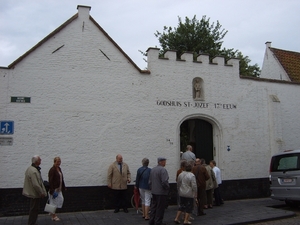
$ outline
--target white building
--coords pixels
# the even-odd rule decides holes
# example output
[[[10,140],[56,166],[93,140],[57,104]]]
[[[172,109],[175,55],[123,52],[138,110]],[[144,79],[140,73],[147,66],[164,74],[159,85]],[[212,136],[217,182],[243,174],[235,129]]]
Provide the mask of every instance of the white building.
[[[19,196],[23,185],[24,173],[33,155],[38,154],[42,157],[42,175],[45,179],[55,156],[60,156],[66,184],[69,188],[66,198],[70,208],[76,199],[67,196],[76,196],[76,190],[86,190],[81,198],[85,200],[90,199],[89,204],[95,209],[107,207],[109,196],[106,184],[107,167],[115,160],[115,156],[120,153],[131,169],[133,181],[143,158],[147,156],[150,160],[150,167],[155,167],[157,157],[162,156],[168,158],[166,167],[170,176],[170,183],[174,183],[180,159],[180,152],[187,142],[192,142],[197,156],[209,160],[214,159],[221,170],[224,182],[223,191],[226,199],[267,196],[268,192],[268,181],[269,163],[271,155],[285,149],[299,148],[300,142],[298,135],[300,130],[300,122],[298,116],[300,109],[299,68],[298,79],[293,79],[272,53],[268,42],[261,78],[244,77],[239,74],[239,62],[235,58],[225,63],[224,58],[216,56],[211,63],[207,55],[200,55],[195,63],[191,53],[184,53],[180,60],[176,60],[176,52],[168,51],[163,58],[158,58],[159,49],[148,48],[148,70],[141,70],[90,15],[90,7],[80,5],[76,14],[23,55],[7,67],[0,67],[0,118],[1,122],[0,149],[0,194],[13,193]],[[14,203],[4,200],[2,211],[12,209]],[[195,90],[196,84],[201,89]]]

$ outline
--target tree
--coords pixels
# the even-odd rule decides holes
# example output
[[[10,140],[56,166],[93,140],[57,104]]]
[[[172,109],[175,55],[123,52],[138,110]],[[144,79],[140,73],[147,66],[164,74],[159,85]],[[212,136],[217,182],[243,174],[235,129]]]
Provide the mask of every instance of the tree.
[[[206,19],[206,16],[203,16],[201,20],[197,20],[196,14],[191,21],[188,17],[185,17],[185,21],[184,24],[179,16],[178,19],[178,26],[179,27],[175,28],[164,26],[163,32],[156,31],[155,35],[158,39],[161,46],[160,55],[162,55],[168,50],[177,50],[177,58],[180,58],[181,54],[185,52],[192,52],[194,55],[194,59],[196,59],[197,55],[201,53],[208,53],[211,59],[218,55],[224,56],[226,60],[233,58],[238,58],[240,61],[240,73],[241,75],[258,77],[260,73],[260,69],[257,64],[253,65],[248,65],[251,61],[248,56],[243,56],[243,54],[238,50],[222,48],[223,40],[228,31],[222,28],[222,26],[219,22],[210,24],[210,18]]]

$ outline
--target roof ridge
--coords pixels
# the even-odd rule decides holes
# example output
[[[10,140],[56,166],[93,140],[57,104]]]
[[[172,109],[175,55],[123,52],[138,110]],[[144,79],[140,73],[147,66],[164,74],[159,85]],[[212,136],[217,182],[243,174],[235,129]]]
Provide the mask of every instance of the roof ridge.
[[[300,54],[300,52],[296,52],[294,51],[281,49],[277,48],[270,47],[268,48],[281,51],[293,53]]]

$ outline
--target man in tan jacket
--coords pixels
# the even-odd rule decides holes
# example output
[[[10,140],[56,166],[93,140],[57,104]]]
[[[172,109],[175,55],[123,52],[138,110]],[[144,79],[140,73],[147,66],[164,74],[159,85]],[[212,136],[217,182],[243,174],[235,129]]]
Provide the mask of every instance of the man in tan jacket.
[[[32,165],[28,167],[28,168],[25,173],[24,185],[22,194],[27,197],[30,198],[30,207],[29,214],[28,225],[35,225],[37,220],[39,207],[40,203],[40,199],[46,196],[47,195],[46,190],[44,186],[40,171],[41,168],[38,166],[41,164],[41,160],[40,156],[36,155],[32,157]]]
[[[112,189],[114,193],[115,201],[114,200],[115,205],[115,209],[114,213],[118,213],[121,207],[125,213],[128,213],[126,203],[127,183],[131,183],[131,174],[128,165],[125,163],[123,161],[122,155],[118,154],[116,157],[116,161],[111,164],[108,170],[107,179],[107,181],[108,187]]]

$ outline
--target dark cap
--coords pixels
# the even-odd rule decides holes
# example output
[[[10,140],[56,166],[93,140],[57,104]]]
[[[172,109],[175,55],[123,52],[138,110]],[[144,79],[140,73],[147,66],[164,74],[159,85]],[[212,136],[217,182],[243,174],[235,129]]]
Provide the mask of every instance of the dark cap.
[[[158,157],[157,160],[158,162],[165,161],[167,159],[163,157]]]

